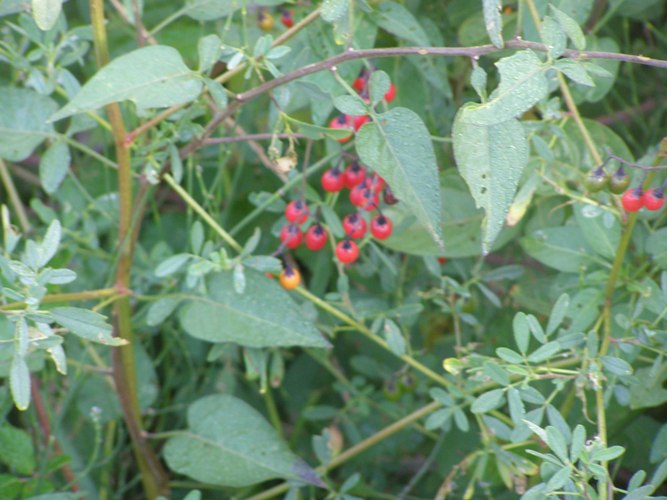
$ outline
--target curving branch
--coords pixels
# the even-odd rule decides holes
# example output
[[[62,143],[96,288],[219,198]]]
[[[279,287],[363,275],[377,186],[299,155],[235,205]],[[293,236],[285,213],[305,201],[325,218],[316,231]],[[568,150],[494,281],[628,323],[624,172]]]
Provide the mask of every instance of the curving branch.
[[[325,70],[335,70],[337,65],[353,60],[405,56],[433,56],[450,57],[461,56],[476,59],[482,56],[499,52],[506,49],[520,50],[527,49],[544,52],[549,49],[543,44],[524,40],[517,38],[506,42],[504,48],[500,49],[492,45],[486,45],[467,47],[405,47],[370,49],[356,50],[352,49],[322,61],[310,64],[274,79],[261,84],[247,91],[237,95],[230,103],[226,109],[216,113],[206,127],[202,135],[181,148],[180,152],[182,159],[207,143],[206,140],[221,122],[234,114],[239,107],[276,88],[308,75]],[[667,61],[651,58],[641,55],[633,55],[618,53],[595,51],[582,51],[567,49],[562,55],[567,58],[586,60],[606,59],[667,69]]]

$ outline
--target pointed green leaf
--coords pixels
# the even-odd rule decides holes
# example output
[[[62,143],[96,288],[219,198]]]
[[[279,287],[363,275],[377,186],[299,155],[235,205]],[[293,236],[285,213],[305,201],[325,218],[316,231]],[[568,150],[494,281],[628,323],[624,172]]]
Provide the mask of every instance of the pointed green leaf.
[[[301,310],[286,291],[276,281],[248,268],[245,273],[245,291],[239,294],[234,287],[233,272],[225,272],[212,275],[207,281],[209,293],[207,297],[190,296],[190,303],[183,308],[180,318],[182,326],[187,333],[197,338],[212,342],[233,342],[249,347],[289,346],[330,347],[329,343],[304,316]]]
[[[468,122],[484,126],[500,124],[518,116],[527,111],[548,94],[548,82],[545,73],[549,66],[542,62],[536,54],[529,50],[525,50],[499,60],[496,64],[500,75],[500,83],[490,96],[487,102],[480,104],[466,104]]]
[[[585,37],[578,23],[572,18],[551,4],[550,7],[556,19],[566,34],[572,41],[575,47],[579,50],[584,50],[586,46],[586,42]]]
[[[110,103],[131,100],[138,108],[158,108],[171,106],[191,101],[199,95],[203,84],[201,79],[185,65],[178,51],[171,47],[158,45],[141,48],[120,56],[98,71],[81,89],[67,105],[50,117],[50,121],[56,121],[81,112],[96,110]]]
[[[55,24],[61,11],[63,0],[32,0],[32,12],[35,22],[40,29],[44,31],[50,30]]]
[[[43,140],[55,132],[51,123],[47,123],[47,119],[57,108],[57,104],[49,98],[27,89],[7,88],[0,87],[0,138],[0,157],[12,161],[21,161],[28,157]]]
[[[73,307],[59,307],[51,310],[51,314],[54,321],[74,334],[85,339],[107,345],[114,346],[127,345],[127,341],[118,337],[112,337],[112,326],[107,323],[105,316],[89,310]]]
[[[256,410],[243,401],[229,395],[211,395],[198,400],[188,407],[188,431],[179,432],[167,442],[164,452],[168,466],[174,471],[204,483],[238,487],[243,487],[276,478],[291,479],[319,486],[323,484],[313,469],[291,452],[275,431]]]
[[[421,224],[428,229],[432,238],[438,245],[442,246],[442,236],[441,205],[438,172],[435,155],[428,130],[419,116],[409,109],[398,107],[379,115],[377,121],[364,125],[357,134],[356,149],[363,163],[369,166],[386,180],[396,196],[416,217]]]
[[[502,20],[501,11],[502,5],[500,0],[483,0],[483,12],[486,30],[492,43],[498,48],[502,48],[504,45],[502,37]]]
[[[477,106],[469,104],[462,107],[456,115],[453,130],[454,153],[459,170],[468,185],[477,207],[484,208],[486,215],[482,228],[483,238],[482,242],[483,252],[488,252],[503,226],[517,188],[521,174],[528,161],[529,148],[522,125],[515,118],[503,123],[485,126],[474,124]]]
[[[12,397],[17,408],[22,411],[26,410],[28,408],[30,401],[30,376],[29,369],[24,357],[15,352],[12,361],[9,374],[10,382],[10,386]]]

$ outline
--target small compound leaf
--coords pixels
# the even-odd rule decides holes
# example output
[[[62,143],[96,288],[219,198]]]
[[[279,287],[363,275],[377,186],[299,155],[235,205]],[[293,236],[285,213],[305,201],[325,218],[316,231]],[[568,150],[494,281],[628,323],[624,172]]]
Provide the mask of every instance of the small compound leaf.
[[[251,269],[246,269],[244,294],[240,294],[235,290],[233,272],[225,272],[212,275],[207,282],[209,293],[207,297],[190,297],[190,303],[183,308],[180,319],[185,331],[194,337],[211,342],[233,342],[248,347],[293,346],[303,346],[325,348],[330,346],[329,342],[317,331],[311,322],[304,318],[303,313],[287,292],[275,281]]]
[[[203,85],[202,80],[184,64],[182,57],[177,50],[171,47],[158,45],[141,48],[116,58],[97,72],[81,89],[70,102],[51,117],[49,121],[56,121],[78,113],[96,110],[111,103],[129,100],[140,108],[160,108],[180,104],[194,100],[199,94]]]
[[[256,410],[243,401],[230,395],[211,395],[195,401],[188,409],[188,431],[179,432],[167,442],[164,452],[167,463],[171,469],[201,482],[236,487],[244,487],[275,478],[291,479],[319,486],[324,485],[315,471],[290,451],[274,430]]]
[[[127,344],[126,340],[116,337],[112,337],[112,329],[111,325],[107,323],[105,316],[89,310],[75,307],[59,307],[51,310],[51,314],[54,321],[74,334],[85,339],[111,346],[118,346]]]
[[[443,246],[440,194],[438,172],[435,155],[428,130],[419,116],[409,109],[398,107],[379,115],[377,121],[364,125],[357,135],[356,148],[362,162],[370,167],[386,180],[396,196],[415,216],[420,223],[429,230],[432,238],[439,246]]]
[[[471,408],[472,413],[485,413],[497,408],[504,402],[504,389],[495,389],[482,394],[472,403]]]
[[[55,218],[50,224],[44,237],[41,243],[38,247],[39,259],[38,264],[37,262],[38,267],[43,267],[54,257],[57,252],[60,243],[62,231],[60,222]]]
[[[182,297],[162,297],[150,305],[148,309],[146,323],[151,326],[157,326],[164,322],[174,311],[182,301]]]
[[[506,122],[493,125],[476,125],[477,104],[463,106],[456,115],[453,130],[453,141],[455,158],[460,172],[468,186],[477,206],[485,210],[486,216],[482,228],[482,246],[484,253],[488,252],[503,226],[517,188],[521,174],[528,161],[529,148],[522,125],[518,120],[512,119]]]

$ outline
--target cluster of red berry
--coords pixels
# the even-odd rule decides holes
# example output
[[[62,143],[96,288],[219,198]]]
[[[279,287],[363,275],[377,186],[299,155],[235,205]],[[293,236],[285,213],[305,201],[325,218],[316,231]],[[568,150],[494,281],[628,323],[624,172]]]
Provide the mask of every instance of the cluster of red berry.
[[[355,160],[342,171],[336,167],[325,171],[321,179],[322,188],[328,193],[337,193],[346,188],[350,190],[350,202],[361,210],[368,211],[379,210],[379,194],[384,191],[386,201],[396,202],[383,179],[375,173],[369,174],[365,168]],[[284,246],[290,249],[298,248],[304,241],[307,248],[313,251],[319,251],[325,246],[328,238],[328,230],[318,221],[311,225],[304,234],[301,226],[306,223],[310,215],[310,210],[305,200],[299,199],[289,202],[285,209],[285,217],[288,223],[281,229],[280,238]],[[391,235],[393,228],[390,218],[380,212],[372,217],[369,224],[361,212],[355,212],[344,216],[342,224],[346,237],[336,245],[335,253],[338,260],[344,264],[350,264],[356,261],[359,255],[359,247],[355,241],[364,237],[370,224],[370,232],[376,239],[383,240]]]
[[[366,115],[356,116],[350,116],[346,114],[342,114],[333,118],[329,124],[329,128],[348,130],[352,132],[356,132],[365,124],[370,121],[370,117]],[[369,88],[370,72],[364,69],[359,76],[355,79],[353,86],[357,91],[363,100],[367,103],[369,102]],[[384,99],[387,103],[391,103],[396,97],[396,86],[391,82],[389,89],[384,95]],[[352,134],[338,140],[343,144],[351,139]]]
[[[613,194],[622,194],[621,202],[624,209],[629,212],[636,212],[643,208],[653,211],[659,210],[664,206],[665,202],[664,186],[657,188],[652,188],[644,191],[641,182],[639,186],[628,188],[630,183],[630,177],[622,166],[611,175],[605,172],[604,164],[591,172],[587,178],[585,185],[588,190],[592,192],[597,192],[607,187]],[[631,166],[643,167],[627,162]]]

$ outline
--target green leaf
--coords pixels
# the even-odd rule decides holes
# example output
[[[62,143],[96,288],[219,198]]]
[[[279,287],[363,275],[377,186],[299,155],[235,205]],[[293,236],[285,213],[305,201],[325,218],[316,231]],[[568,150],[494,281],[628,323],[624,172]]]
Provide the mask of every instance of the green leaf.
[[[528,320],[526,314],[522,312],[518,312],[514,317],[513,322],[513,327],[514,339],[520,352],[524,355],[527,351],[530,340],[530,330]]]
[[[336,140],[342,139],[351,135],[352,131],[344,129],[335,129],[318,126],[313,124],[300,121],[289,116],[284,116],[285,119],[297,127],[297,131],[303,134],[309,139],[318,140],[329,138]]]
[[[486,216],[482,228],[482,247],[484,254],[488,252],[503,226],[517,188],[521,174],[528,161],[529,148],[522,125],[518,121],[513,119],[503,123],[483,126],[474,123],[477,105],[467,104],[460,108],[455,118],[453,129],[454,154],[459,170],[469,187],[477,207],[484,208]]]
[[[569,295],[563,293],[557,300],[552,309],[547,326],[546,333],[547,336],[555,332],[558,327],[566,316],[569,307],[570,301]]]
[[[334,100],[334,106],[342,113],[353,116],[367,115],[368,111],[366,106],[359,96],[345,95],[339,95]]]
[[[610,461],[615,459],[622,455],[625,451],[625,448],[621,446],[610,446],[612,447],[596,450],[591,453],[590,459],[593,461],[600,461],[598,462],[606,461]]]
[[[502,37],[502,20],[501,11],[502,5],[500,0],[483,0],[483,12],[486,30],[492,43],[498,48],[503,48],[504,44]]]
[[[371,75],[369,83],[369,91],[372,104],[374,106],[384,99],[385,94],[389,91],[391,84],[389,77],[384,71],[376,70]]]
[[[392,1],[386,1],[377,6],[377,10],[374,14],[374,19],[381,28],[398,37],[419,46],[426,47],[431,45],[428,37],[422,27],[409,10],[407,10],[404,6]]]
[[[428,130],[419,116],[409,109],[398,107],[377,116],[377,120],[367,124],[358,132],[355,145],[362,162],[370,167],[385,179],[397,197],[416,217],[419,222],[429,230],[432,238],[439,246],[443,245],[440,194],[438,172],[435,155]]]
[[[127,341],[118,337],[112,337],[112,327],[106,321],[106,317],[95,312],[85,309],[73,307],[58,307],[51,310],[51,316],[54,321],[74,334],[82,338],[110,346],[119,346],[127,344]]]
[[[54,257],[58,250],[60,244],[62,231],[60,222],[55,218],[50,224],[44,237],[40,245],[38,245],[38,249],[39,259],[37,263],[38,267],[43,267]]]
[[[606,355],[601,357],[602,364],[605,371],[612,375],[621,376],[627,376],[632,374],[633,372],[632,366],[623,359],[613,356]]]
[[[487,376],[500,385],[505,386],[509,385],[510,381],[509,375],[502,367],[495,363],[491,361],[484,362],[483,371]]]
[[[56,141],[45,152],[41,159],[39,167],[39,174],[42,185],[45,191],[50,194],[54,193],[58,188],[64,179],[68,172],[71,159],[69,148],[66,142],[62,141]]]
[[[63,0],[32,0],[32,12],[35,22],[40,29],[44,31],[50,30],[55,24],[61,11]]]
[[[475,399],[471,406],[472,413],[485,413],[497,408],[504,402],[504,389],[495,389],[484,393]]]
[[[592,251],[579,227],[568,226],[566,227],[550,227],[538,230],[520,240],[521,245],[530,256],[548,266],[563,272],[575,273],[580,271],[582,267],[590,266],[594,261],[591,255]]]
[[[559,470],[547,481],[546,486],[546,491],[550,492],[556,490],[561,489],[570,478],[571,470],[569,466],[565,466]]]
[[[182,298],[178,297],[163,297],[150,304],[148,309],[146,323],[151,326],[157,326],[164,322],[174,311],[182,301]]]
[[[595,86],[595,82],[588,73],[585,66],[581,62],[571,59],[560,59],[553,64],[555,68],[560,71],[573,81],[582,85],[593,87]]]
[[[414,215],[401,203],[382,209],[394,222],[395,229],[390,239],[380,242],[385,246],[396,251],[418,255],[444,256],[451,258],[477,256],[481,255],[481,228],[485,213],[477,208],[464,181],[458,174],[451,172],[443,176],[441,183],[441,211],[443,236],[446,243],[444,252],[437,245],[425,227],[417,221]],[[492,247],[497,250],[513,238],[517,231],[518,227],[504,229]]]
[[[575,47],[579,50],[584,50],[586,46],[586,39],[578,23],[572,18],[562,11],[557,8],[551,3],[550,7],[556,19],[566,34],[572,41]]]
[[[15,352],[12,360],[9,374],[11,394],[17,408],[22,411],[28,408],[30,401],[30,375],[28,366],[24,357]]]
[[[8,423],[3,423],[0,427],[0,463],[4,464],[17,473],[23,475],[29,475],[33,474],[36,465],[34,449],[31,436],[23,430],[12,426]]]
[[[324,0],[321,11],[321,15],[322,19],[329,23],[333,23],[340,20],[347,14],[348,8],[348,0]]]
[[[324,486],[316,472],[290,451],[275,431],[256,410],[243,401],[229,395],[211,395],[198,400],[188,407],[188,431],[178,431],[176,436],[169,439],[164,450],[164,455],[170,469],[200,482],[240,488],[276,478],[290,479],[320,486]]]
[[[211,34],[198,39],[199,72],[206,72],[213,67],[213,66],[218,60],[222,54],[222,42],[219,36],[215,34]]]
[[[426,420],[424,425],[427,430],[433,430],[442,428],[447,421],[451,418],[454,412],[454,408],[442,408],[432,413]]]
[[[54,133],[53,124],[47,123],[47,119],[57,108],[57,104],[52,100],[31,90],[4,87],[0,87],[0,142],[0,157],[12,161],[21,161],[27,158],[43,140]]]
[[[570,460],[572,463],[576,463],[585,447],[586,435],[586,431],[584,425],[578,424],[572,433],[572,436],[570,452]]]
[[[496,353],[498,357],[509,363],[520,364],[524,361],[522,357],[519,353],[508,348],[501,347],[496,349]]]
[[[523,420],[526,415],[525,407],[521,399],[518,391],[514,387],[508,388],[507,400],[508,398],[508,406],[511,419],[515,426],[523,425]]]
[[[164,277],[172,274],[178,271],[191,257],[189,254],[177,254],[167,258],[159,264],[155,270],[156,277]]]
[[[553,18],[549,16],[545,16],[540,28],[540,37],[547,48],[551,58],[555,59],[561,56],[565,50],[566,46],[566,35],[560,24]]]
[[[518,116],[527,111],[548,94],[548,82],[545,73],[549,66],[542,62],[536,54],[529,50],[520,51],[509,57],[502,58],[496,63],[500,76],[500,83],[490,96],[489,100],[481,104],[472,103],[465,105],[466,122],[482,126],[498,125]]]
[[[555,427],[550,425],[545,428],[546,442],[549,447],[556,455],[559,459],[565,463],[567,463],[569,459],[567,451],[567,443],[565,438],[561,432]]]
[[[115,59],[98,71],[81,89],[67,105],[50,117],[49,121],[56,121],[78,113],[96,110],[110,103],[131,100],[138,108],[158,108],[171,106],[192,101],[200,94],[203,84],[200,78],[185,65],[178,51],[172,47],[156,45],[137,49]]]
[[[528,361],[531,363],[539,363],[551,357],[560,351],[561,347],[558,341],[550,341],[537,349],[528,356]]]
[[[406,354],[406,341],[402,334],[400,329],[396,323],[389,319],[384,320],[384,332],[387,344],[393,353],[399,356]]]
[[[646,252],[652,256],[654,262],[662,269],[667,269],[667,227],[661,228],[649,235],[646,241]]]
[[[182,309],[180,320],[185,331],[194,337],[211,342],[232,342],[249,347],[292,346],[303,346],[325,348],[330,346],[329,342],[315,329],[311,322],[305,319],[302,311],[287,292],[274,280],[266,278],[263,274],[247,269],[245,275],[246,281],[244,294],[235,292],[232,272],[214,274],[207,281],[209,293],[207,297],[190,297],[190,303]]]
[[[184,14],[198,21],[210,21],[225,17],[233,13],[242,6],[242,0],[227,0],[223,1],[217,0],[187,0],[183,9]]]

